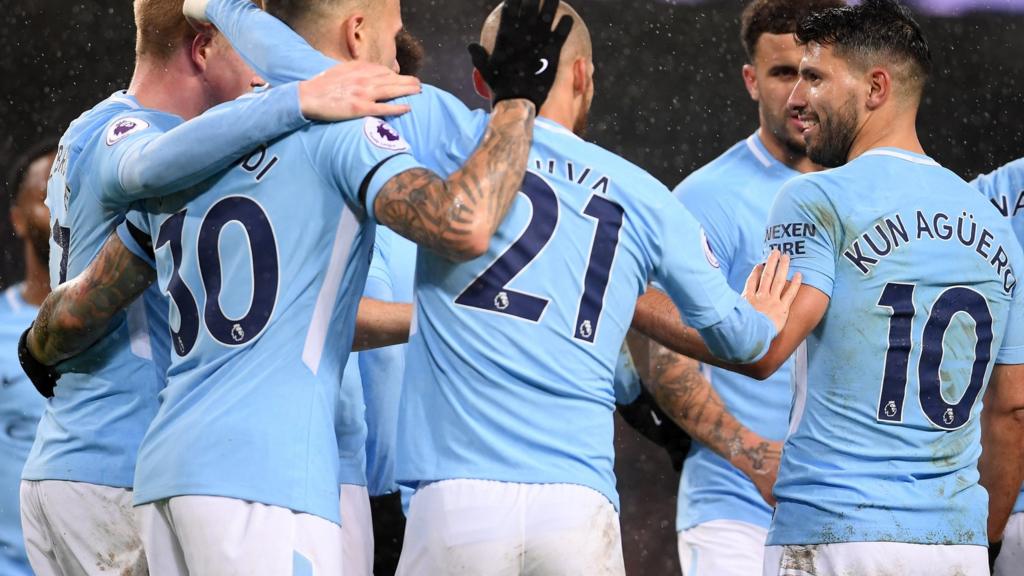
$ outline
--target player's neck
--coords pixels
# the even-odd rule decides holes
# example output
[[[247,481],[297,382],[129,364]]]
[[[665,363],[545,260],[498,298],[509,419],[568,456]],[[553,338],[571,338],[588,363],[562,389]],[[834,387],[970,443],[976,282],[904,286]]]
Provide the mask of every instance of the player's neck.
[[[793,151],[782,142],[772,133],[761,126],[758,131],[758,135],[761,141],[771,156],[784,165],[801,173],[806,173],[820,170],[820,167],[814,163],[803,153]]]
[[[195,69],[187,55],[183,53],[179,53],[166,60],[157,60],[150,58],[142,58],[138,60],[128,92],[143,107],[173,114],[188,120],[202,113],[208,106],[201,80],[196,73]]]
[[[537,115],[538,117],[542,117],[558,124],[571,132],[573,131],[575,125],[576,115],[570,99],[553,98],[549,96],[548,100],[543,105]]]
[[[24,243],[25,279],[21,294],[22,298],[28,303],[35,306],[40,306],[50,290],[49,272],[46,263],[40,261],[32,249],[28,242]]]
[[[848,160],[849,162],[872,149],[886,147],[896,148],[910,152],[924,155],[925,152],[920,142],[916,129],[916,113],[911,114],[903,114],[893,117],[873,116],[861,128],[850,149]]]

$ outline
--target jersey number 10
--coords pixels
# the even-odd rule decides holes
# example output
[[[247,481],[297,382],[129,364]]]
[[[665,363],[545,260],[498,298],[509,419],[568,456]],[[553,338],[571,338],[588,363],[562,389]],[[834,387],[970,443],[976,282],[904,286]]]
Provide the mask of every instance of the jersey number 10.
[[[530,221],[519,237],[455,299],[456,304],[503,314],[534,322],[538,322],[550,301],[546,298],[516,291],[507,287],[543,250],[554,234],[559,220],[558,196],[548,183],[534,173],[526,172],[521,191],[531,203],[532,213]],[[583,282],[584,288],[578,304],[573,338],[590,343],[594,342],[607,286],[619,239],[619,233],[623,220],[622,206],[594,193],[582,212],[597,222],[591,246],[588,265]]]
[[[991,354],[992,330],[992,317],[985,297],[970,288],[959,286],[949,288],[942,292],[930,307],[930,312],[923,330],[918,371],[919,393],[920,404],[928,420],[941,429],[954,430],[963,426],[970,418],[972,409],[983,385]],[[877,413],[877,421],[896,423],[903,422],[904,399],[908,382],[909,359],[912,347],[912,327],[916,311],[913,300],[915,284],[890,283],[885,286],[877,305],[891,310],[887,350],[885,358],[884,373]],[[943,358],[945,335],[954,317],[961,313],[968,315],[975,325],[974,334],[976,341],[973,364],[968,385],[958,402],[950,405],[943,396],[940,369]]]

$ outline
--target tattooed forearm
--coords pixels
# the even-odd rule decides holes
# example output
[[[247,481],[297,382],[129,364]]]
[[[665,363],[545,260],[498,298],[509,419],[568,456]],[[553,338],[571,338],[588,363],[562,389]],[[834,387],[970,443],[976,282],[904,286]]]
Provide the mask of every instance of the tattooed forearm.
[[[377,195],[374,207],[379,221],[420,245],[454,260],[472,259],[485,251],[491,237],[503,219],[521,184],[531,143],[535,111],[532,104],[524,99],[500,101],[495,107],[486,132],[478,148],[462,167],[445,181],[426,169],[408,170],[388,181]]]
[[[41,363],[53,365],[86,349],[103,335],[111,318],[130,303],[150,285],[155,275],[151,267],[127,250],[116,235],[112,235],[97,257],[81,275],[59,287],[48,296],[41,307],[27,341],[30,351]]]
[[[674,421],[694,438],[710,448],[749,476],[768,499],[777,469],[781,451],[780,444],[760,437],[745,427],[729,413],[721,398],[702,374],[697,361],[678,354],[652,341],[650,345],[650,358],[645,381],[660,406]]]

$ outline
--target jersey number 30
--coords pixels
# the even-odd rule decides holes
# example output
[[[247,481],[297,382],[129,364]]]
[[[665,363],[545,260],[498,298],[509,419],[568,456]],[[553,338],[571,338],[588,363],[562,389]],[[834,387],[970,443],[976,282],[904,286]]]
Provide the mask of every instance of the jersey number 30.
[[[554,235],[559,219],[559,207],[557,195],[548,183],[534,173],[526,172],[521,191],[532,205],[532,217],[524,231],[497,260],[475,279],[455,300],[457,304],[503,314],[534,322],[538,322],[550,301],[546,298],[516,291],[507,287],[542,251]],[[574,328],[574,338],[590,343],[594,342],[611,269],[619,239],[619,233],[623,220],[623,210],[621,206],[595,193],[582,212],[596,222],[595,229]]]
[[[273,229],[265,212],[259,204],[245,196],[232,196],[220,200],[210,208],[202,222],[196,247],[200,274],[206,295],[202,318],[210,335],[220,343],[230,346],[244,345],[260,334],[269,322],[277,299],[279,272],[276,241]],[[181,277],[183,228],[186,214],[184,210],[168,218],[160,227],[156,249],[169,245],[173,263],[173,271],[166,290],[178,310],[180,319],[178,330],[171,330],[173,346],[177,355],[183,357],[191,351],[199,335],[200,317],[197,303],[192,291]],[[231,222],[237,222],[244,227],[252,260],[252,295],[249,309],[240,319],[230,319],[224,313],[220,304],[222,277],[219,242],[222,229]]]
[[[992,317],[984,296],[967,287],[951,287],[942,292],[930,307],[931,312],[924,326],[919,360],[917,369],[920,404],[928,420],[941,429],[952,430],[962,427],[970,418],[972,409],[983,385],[991,354],[992,330]],[[877,413],[877,421],[897,423],[903,421],[904,400],[908,381],[909,360],[912,346],[912,327],[916,309],[913,300],[915,284],[890,283],[885,286],[877,305],[891,310],[888,340],[883,379]],[[976,341],[973,364],[969,382],[964,393],[956,404],[951,404],[943,397],[940,370],[944,352],[943,345],[948,328],[956,315],[961,313],[968,315],[975,325],[974,334]]]

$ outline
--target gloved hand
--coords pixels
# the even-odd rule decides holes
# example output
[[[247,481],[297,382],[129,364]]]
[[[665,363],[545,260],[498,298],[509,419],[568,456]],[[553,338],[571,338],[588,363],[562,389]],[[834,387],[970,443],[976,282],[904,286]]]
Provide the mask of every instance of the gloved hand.
[[[27,346],[27,337],[31,329],[31,325],[22,335],[18,344],[18,355],[21,366],[23,370],[39,393],[46,398],[52,398],[54,395],[54,390],[59,377],[59,373],[51,367],[41,363],[32,355]]]
[[[692,442],[691,437],[663,412],[652,395],[641,385],[640,395],[629,405],[617,404],[616,409],[625,421],[634,429],[650,441],[666,450],[675,470],[680,472],[684,460]]]
[[[493,103],[508,99],[523,98],[533,101],[538,111],[545,101],[557,74],[561,49],[572,29],[573,21],[569,16],[563,16],[553,31],[552,24],[559,4],[558,0],[547,0],[538,12],[539,0],[507,0],[503,8],[493,53],[489,54],[483,46],[473,43],[468,48],[474,65],[490,88]]]

